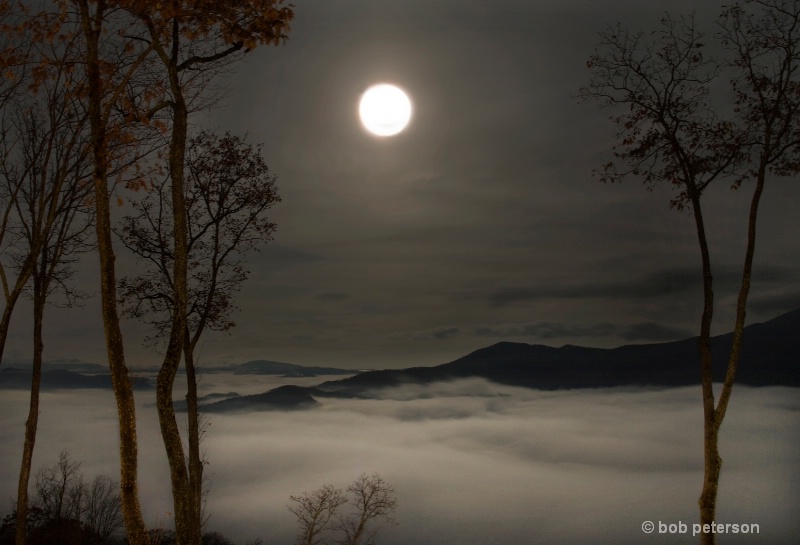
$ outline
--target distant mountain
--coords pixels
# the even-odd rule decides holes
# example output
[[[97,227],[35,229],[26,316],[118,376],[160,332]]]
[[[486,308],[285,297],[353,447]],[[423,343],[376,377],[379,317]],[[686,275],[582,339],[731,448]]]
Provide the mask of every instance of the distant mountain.
[[[346,392],[332,392],[310,387],[304,387],[292,385],[285,385],[261,394],[231,397],[215,402],[201,404],[201,411],[207,413],[237,412],[259,410],[285,410],[308,409],[317,406],[319,402],[314,398],[352,398],[360,396]],[[182,400],[175,403],[176,409],[186,411],[186,402]]]
[[[417,367],[398,370],[367,371],[342,380],[324,382],[316,387],[285,386],[257,395],[235,397],[203,405],[203,412],[306,409],[317,406],[316,398],[326,397],[359,398],[367,397],[370,390],[406,384],[418,384],[472,377],[481,377],[501,384],[550,390],[557,389],[638,386],[672,387],[699,384],[698,338],[697,337],[676,342],[625,346],[613,349],[599,349],[567,345],[560,348],[519,343],[503,342],[478,350],[450,363],[432,367]],[[779,385],[800,387],[800,309],[766,322],[746,326],[737,382],[755,386]],[[723,380],[732,334],[712,338],[715,380]]]
[[[43,368],[41,386],[41,390],[68,389],[82,389],[86,388],[93,389],[112,388],[111,378],[109,374],[88,375],[68,370],[60,369],[51,370]],[[0,389],[30,389],[32,372],[30,369],[21,369],[13,367],[0,368]],[[134,389],[147,389],[153,386],[148,379],[140,377],[131,377]]]
[[[112,384],[107,367],[74,359],[43,362],[42,389],[112,388]],[[286,363],[262,360],[257,360],[231,366],[207,367],[200,368],[203,373],[230,373],[240,375],[274,375],[297,378],[302,377],[315,377],[323,375],[352,375],[357,371],[334,368],[313,366],[309,367]],[[31,381],[31,360],[5,362],[0,368],[0,389],[29,389]],[[152,382],[148,378],[131,376],[135,389],[143,389],[152,387]],[[158,367],[138,368],[137,373],[155,374],[159,371]]]
[[[108,374],[108,367],[94,363],[87,362],[77,359],[59,359],[57,360],[44,361],[42,366],[43,370],[53,371],[54,370],[64,370],[87,374]],[[1,369],[6,366],[21,369],[32,369],[32,359],[20,359],[18,360],[3,360]]]
[[[251,374],[266,375],[278,375],[288,377],[313,377],[323,375],[352,375],[355,371],[328,367],[305,366],[265,360],[253,360],[245,363],[223,367],[215,367],[201,368],[204,373],[231,373],[239,375]]]
[[[279,387],[261,394],[233,397],[205,405],[202,410],[205,413],[214,413],[259,410],[287,410],[311,408],[318,403],[307,388],[289,385]]]
[[[520,343],[503,342],[478,350],[452,362],[433,367],[417,367],[398,370],[367,371],[346,379],[321,383],[319,389],[354,394],[368,390],[405,384],[426,383],[468,377],[481,377],[502,384],[542,389],[592,388],[622,386],[662,386],[669,387],[700,384],[698,341],[697,337],[676,342],[623,346],[612,350],[567,345],[560,348]],[[749,325],[745,328],[741,356],[736,379],[737,383],[756,386],[779,385],[800,387],[800,308],[763,323]],[[730,348],[732,333],[712,338],[713,364],[715,381],[723,381]]]

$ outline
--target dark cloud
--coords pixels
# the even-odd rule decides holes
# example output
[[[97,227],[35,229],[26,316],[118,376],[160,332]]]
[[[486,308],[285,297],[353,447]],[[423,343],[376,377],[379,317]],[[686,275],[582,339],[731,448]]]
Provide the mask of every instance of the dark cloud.
[[[454,327],[441,327],[423,331],[410,332],[397,335],[393,335],[392,339],[401,340],[427,340],[431,339],[436,340],[444,340],[451,339],[459,335],[461,329]]]
[[[558,284],[517,288],[498,288],[490,294],[492,305],[499,306],[536,301],[544,299],[629,299],[671,296],[696,290],[699,286],[697,272],[689,269],[672,269],[660,271],[642,278],[628,281],[614,280],[603,280],[599,281],[592,279],[582,284]]]
[[[314,295],[314,299],[318,301],[327,301],[336,302],[345,300],[350,299],[350,294],[343,292],[322,292]]]
[[[459,328],[444,328],[446,329],[437,330],[430,333],[430,337],[431,336],[436,339],[449,339],[455,337],[459,332]]]
[[[641,322],[626,326],[619,332],[619,336],[624,339],[630,341],[669,341],[689,338],[696,333],[686,328],[679,328],[666,326],[652,322]]]
[[[583,326],[570,324],[542,321],[522,324],[510,324],[498,326],[482,326],[475,328],[474,335],[478,337],[497,338],[534,338],[546,340],[551,339],[571,339],[587,337],[595,338],[602,337],[615,337],[630,341],[667,341],[678,340],[691,337],[695,333],[687,328],[672,327],[650,321],[631,324],[622,326],[609,323],[601,323]]]
[[[770,291],[766,293],[754,293],[750,298],[748,302],[748,308],[763,315],[770,316],[779,314],[800,308],[800,290],[791,288],[783,290],[778,289]]]
[[[638,299],[685,296],[698,293],[702,288],[702,276],[699,268],[681,267],[664,269],[646,274],[640,277],[622,280],[590,279],[582,283],[566,284],[559,282],[529,287],[516,287],[496,288],[489,296],[491,303],[495,306],[501,306],[539,301],[545,299]],[[766,267],[760,267],[753,280],[763,287],[770,285],[783,285],[798,278],[798,272],[788,267]],[[714,277],[716,290],[729,291],[737,288],[741,280],[741,273],[736,266],[717,267]],[[629,273],[620,270],[620,275],[628,277]]]
[[[541,322],[493,327],[479,327],[475,329],[475,335],[481,337],[503,338],[516,337],[536,337],[541,339],[607,336],[615,334],[618,328],[612,324],[597,324],[585,327],[542,321]]]

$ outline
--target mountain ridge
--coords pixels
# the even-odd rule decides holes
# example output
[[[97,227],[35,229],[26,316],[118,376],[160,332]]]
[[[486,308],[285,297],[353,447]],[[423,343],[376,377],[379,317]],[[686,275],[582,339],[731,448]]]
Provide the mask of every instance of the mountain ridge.
[[[431,367],[414,367],[396,370],[367,371],[346,379],[324,382],[316,387],[320,389],[358,393],[366,389],[478,376],[503,384],[544,389],[559,389],[589,387],[640,386],[684,386],[700,383],[698,336],[682,340],[650,344],[631,344],[609,349],[566,345],[560,348],[539,344],[531,344],[503,341],[481,348],[450,362]],[[779,385],[800,387],[800,308],[767,321],[748,325],[745,329],[736,383],[756,386]],[[711,337],[715,381],[723,381],[733,333]]]
[[[319,405],[308,400],[320,397],[368,398],[374,396],[374,391],[389,387],[479,377],[501,384],[547,390],[630,386],[645,387],[678,387],[700,383],[698,336],[682,340],[649,344],[631,344],[613,348],[596,348],[568,345],[558,348],[540,344],[531,344],[503,341],[481,348],[450,362],[431,367],[415,367],[362,372],[345,379],[324,382],[314,387],[285,386],[254,396],[245,396],[204,406],[203,410],[218,412],[253,410],[309,409]],[[755,386],[800,386],[800,308],[767,321],[750,325],[745,328],[737,383]],[[732,333],[711,338],[715,381],[724,377]]]

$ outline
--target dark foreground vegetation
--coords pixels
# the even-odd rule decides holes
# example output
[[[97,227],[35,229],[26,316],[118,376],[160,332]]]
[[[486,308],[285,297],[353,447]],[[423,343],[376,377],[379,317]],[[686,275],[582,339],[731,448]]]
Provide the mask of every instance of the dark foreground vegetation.
[[[35,490],[27,511],[25,534],[28,545],[130,545],[124,533],[124,523],[118,482],[105,475],[96,475],[89,483],[81,471],[81,462],[72,459],[67,449],[61,451],[56,464],[39,470],[34,481]],[[295,542],[299,545],[322,545],[328,543],[347,545],[375,544],[379,531],[384,524],[395,524],[392,516],[397,504],[396,492],[378,473],[361,475],[344,490],[326,484],[312,493],[304,492],[297,496],[291,495],[287,508],[297,518],[298,534]],[[0,526],[0,545],[15,545],[18,512],[14,509],[4,517]],[[149,545],[177,545],[176,531],[162,528],[148,530]],[[220,533],[203,529],[201,536],[201,545],[236,545]],[[267,545],[263,539],[249,540],[246,545]],[[204,515],[204,526],[210,517]]]

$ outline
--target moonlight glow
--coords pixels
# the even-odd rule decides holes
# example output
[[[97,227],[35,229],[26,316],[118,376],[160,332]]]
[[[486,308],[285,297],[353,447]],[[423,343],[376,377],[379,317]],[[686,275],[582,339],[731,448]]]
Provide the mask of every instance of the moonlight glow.
[[[393,85],[385,84],[379,84],[370,87],[362,95],[359,106],[359,113],[362,124],[370,132],[378,136],[393,136],[402,131],[410,121],[412,110],[411,101],[403,90]]]

